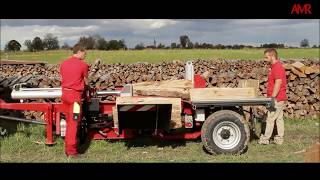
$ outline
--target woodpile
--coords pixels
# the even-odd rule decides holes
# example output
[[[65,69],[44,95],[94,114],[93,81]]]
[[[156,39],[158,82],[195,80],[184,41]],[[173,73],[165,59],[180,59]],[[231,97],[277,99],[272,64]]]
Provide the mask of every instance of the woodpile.
[[[104,64],[97,60],[90,67],[89,77],[91,86],[101,90],[110,89],[127,84],[140,84],[157,81],[160,88],[161,86],[160,81],[170,80],[171,81],[184,79],[185,69],[185,61],[180,61],[164,62],[157,64],[144,63],[126,64],[119,63],[115,64]],[[320,107],[320,74],[320,64],[319,59],[312,60],[310,59],[304,59],[296,60],[292,59],[283,61],[284,67],[286,69],[287,81],[287,91],[288,101],[285,109],[284,116],[290,118],[319,117]],[[267,74],[270,67],[265,61],[226,60],[216,59],[218,60],[193,60],[195,74],[202,74],[206,72],[207,76],[207,87],[216,87],[233,88],[238,87],[240,80],[259,80],[259,87],[258,96],[266,96],[267,78]],[[11,87],[15,84],[25,82],[29,83],[34,87],[60,87],[59,65],[45,64],[37,64],[33,65],[23,64],[18,65],[0,65],[0,88],[7,87]],[[183,88],[178,95],[171,91],[173,96],[184,97]],[[41,118],[36,114],[32,113],[26,116],[30,119],[32,115],[37,119]],[[58,100],[49,100],[47,99],[43,101],[60,101]],[[162,87],[165,88],[170,91],[170,87]],[[146,93],[141,90],[140,93]]]
[[[302,116],[310,115],[311,116],[315,116],[319,113],[319,109],[320,103],[319,105],[320,96],[319,91],[320,87],[319,78],[320,68],[319,64],[314,64],[310,66],[306,66],[306,65],[300,62],[296,62],[292,64],[286,64],[286,71],[288,79],[288,86],[289,92],[287,93],[288,97],[288,104],[285,110],[285,116],[298,118]]]

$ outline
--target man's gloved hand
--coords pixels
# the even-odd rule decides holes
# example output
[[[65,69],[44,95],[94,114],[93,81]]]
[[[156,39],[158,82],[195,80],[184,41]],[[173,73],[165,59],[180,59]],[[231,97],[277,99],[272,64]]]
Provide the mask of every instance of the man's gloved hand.
[[[269,108],[268,106],[268,110],[271,111],[276,111],[275,104],[276,100],[275,97],[272,97],[271,103]]]

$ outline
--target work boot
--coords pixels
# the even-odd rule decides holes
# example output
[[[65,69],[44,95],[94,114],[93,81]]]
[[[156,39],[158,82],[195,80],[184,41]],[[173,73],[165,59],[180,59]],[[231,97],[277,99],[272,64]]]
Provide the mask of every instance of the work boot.
[[[268,139],[264,137],[266,136],[262,135],[261,134],[260,139],[258,143],[262,145],[268,145],[269,143],[269,139]]]
[[[282,145],[284,140],[283,141],[283,137],[281,137],[277,135],[277,136],[274,137],[274,143],[278,145]]]

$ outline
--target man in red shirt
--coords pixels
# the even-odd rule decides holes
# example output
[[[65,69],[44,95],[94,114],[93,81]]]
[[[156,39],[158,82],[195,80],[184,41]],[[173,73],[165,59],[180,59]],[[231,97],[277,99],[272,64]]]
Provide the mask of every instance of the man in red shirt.
[[[78,152],[77,145],[78,147],[77,138],[78,127],[82,118],[81,109],[81,104],[82,96],[85,87],[88,83],[87,79],[88,77],[88,65],[84,61],[86,54],[85,48],[77,44],[73,49],[73,56],[64,61],[60,66],[61,83],[62,91],[62,102],[67,109],[68,109],[68,113],[66,115],[66,120],[67,128],[66,126],[65,145],[65,152],[67,156],[77,156]],[[75,114],[74,111],[79,111]]]
[[[266,61],[270,63],[271,69],[268,75],[267,93],[267,97],[272,97],[275,102],[275,107],[273,110],[269,110],[267,116],[265,134],[261,135],[260,139],[259,144],[269,144],[269,140],[273,132],[275,121],[277,126],[277,134],[274,138],[274,144],[283,144],[284,129],[283,110],[285,106],[285,102],[287,99],[286,93],[286,89],[287,83],[285,70],[282,64],[278,58],[277,51],[272,48],[270,49],[266,49],[264,53]]]

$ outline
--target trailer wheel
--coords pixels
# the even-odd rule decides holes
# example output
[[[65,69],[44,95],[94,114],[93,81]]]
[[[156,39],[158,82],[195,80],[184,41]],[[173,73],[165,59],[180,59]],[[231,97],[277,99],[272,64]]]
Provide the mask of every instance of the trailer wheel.
[[[229,110],[222,110],[214,113],[209,116],[204,123],[202,127],[201,133],[201,137],[203,145],[207,152],[211,154],[241,154],[245,152],[250,138],[250,131],[248,125],[244,121],[242,116],[236,112]]]

